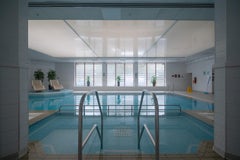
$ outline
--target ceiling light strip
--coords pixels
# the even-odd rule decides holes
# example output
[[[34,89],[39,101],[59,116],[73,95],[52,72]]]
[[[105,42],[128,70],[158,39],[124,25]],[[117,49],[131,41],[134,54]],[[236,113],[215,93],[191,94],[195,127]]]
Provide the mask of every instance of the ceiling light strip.
[[[56,58],[60,61],[67,62],[97,62],[101,63],[104,62],[130,62],[128,63],[135,62],[185,62],[186,60],[186,58],[184,57],[104,57],[100,58],[96,57],[83,57],[79,58],[73,57],[59,57],[61,58]]]
[[[97,56],[97,55],[94,49],[84,40],[72,26],[65,20],[64,21],[71,30],[82,40],[85,45],[87,45],[87,46],[93,53],[96,58]]]
[[[28,5],[30,7],[94,7],[113,8],[214,8],[214,3],[80,3],[62,2],[29,2]]]
[[[175,25],[178,21],[179,20],[175,20],[167,30],[161,35],[160,36],[153,44],[153,45],[144,52],[143,56],[145,56],[152,48],[156,46],[160,39],[164,37]]]

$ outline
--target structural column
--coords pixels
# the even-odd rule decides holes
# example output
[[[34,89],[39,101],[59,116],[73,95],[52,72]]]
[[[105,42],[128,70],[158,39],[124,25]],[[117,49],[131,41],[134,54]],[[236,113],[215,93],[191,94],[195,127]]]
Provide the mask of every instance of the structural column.
[[[0,7],[0,17],[1,21],[0,30],[0,88],[0,159],[16,159],[21,156],[25,154],[27,150],[28,136],[28,76],[28,54],[27,31],[28,33],[27,25],[28,25],[27,21],[28,11],[27,4],[27,0],[2,0]]]
[[[240,0],[216,0],[215,3],[215,15],[216,51],[215,68],[214,66],[215,74],[215,92],[215,110],[214,133],[214,149],[215,151],[228,159],[240,159],[240,151],[239,147],[240,141],[240,129],[239,125],[240,119],[240,97],[239,99],[240,91],[240,53],[239,55],[240,49],[239,39],[240,35],[240,22],[239,18],[240,12]]]

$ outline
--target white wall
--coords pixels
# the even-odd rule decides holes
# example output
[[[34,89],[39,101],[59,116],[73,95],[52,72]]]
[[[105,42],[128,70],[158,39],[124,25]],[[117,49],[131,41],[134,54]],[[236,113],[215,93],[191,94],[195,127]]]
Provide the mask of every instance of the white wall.
[[[191,88],[191,76],[190,78],[188,74],[186,74],[186,64],[183,62],[171,62],[166,64],[166,82],[168,90],[173,91],[186,91],[186,89],[189,85]],[[177,75],[176,79],[175,77],[176,76],[172,77],[173,75]],[[180,75],[180,77],[177,76]]]
[[[214,57],[215,56],[205,56],[207,57],[202,57],[195,60],[193,60],[187,63],[187,73],[192,73],[192,81],[195,76],[197,79],[197,83],[194,84],[193,82],[192,87],[192,88],[194,91],[198,91],[203,92],[212,93],[212,69],[215,62]]]
[[[214,129],[214,150],[221,155],[227,159],[240,159],[240,151],[239,147],[240,141],[240,129],[239,125],[240,119],[239,112],[240,114],[240,100],[239,96],[240,92],[240,84],[239,86],[240,78],[240,56],[239,52],[240,48],[239,41],[240,29],[239,31],[240,25],[239,17],[240,13],[240,0],[216,0],[215,3],[215,21],[216,39],[216,63],[214,67],[215,73],[215,83],[214,85],[215,89],[214,98],[215,102]]]
[[[27,51],[28,45],[27,26],[28,4],[27,0],[10,0],[2,0],[0,7],[0,18],[3,22],[0,28],[0,46],[1,50],[0,57],[0,159],[17,159],[28,152],[28,108],[28,89],[27,85],[28,77],[28,66],[29,68]]]
[[[62,85],[65,87],[63,88],[70,89],[74,89],[74,63],[67,62],[65,63],[56,63],[55,65],[57,77]]]

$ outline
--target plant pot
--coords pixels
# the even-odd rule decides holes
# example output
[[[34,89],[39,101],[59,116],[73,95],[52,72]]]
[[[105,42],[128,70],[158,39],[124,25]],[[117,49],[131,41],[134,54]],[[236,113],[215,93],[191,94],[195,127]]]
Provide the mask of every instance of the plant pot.
[[[87,86],[90,86],[90,81],[87,81]]]
[[[120,86],[120,82],[117,82],[117,86]]]
[[[54,88],[49,84],[48,86],[49,90],[52,90]]]
[[[154,87],[156,86],[156,82],[151,83],[153,84],[153,88]]]

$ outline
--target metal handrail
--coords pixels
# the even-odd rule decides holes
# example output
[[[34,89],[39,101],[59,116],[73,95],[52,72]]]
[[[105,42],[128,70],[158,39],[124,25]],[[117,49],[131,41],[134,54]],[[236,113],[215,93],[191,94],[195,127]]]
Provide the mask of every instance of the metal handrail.
[[[157,98],[155,93],[150,92],[146,90],[145,89],[142,93],[141,98],[138,114],[138,119],[137,117],[138,123],[138,149],[140,149],[140,142],[141,138],[140,129],[140,115],[142,107],[143,100],[145,93],[147,93],[151,95],[152,95],[155,107],[155,140],[153,140],[155,144],[155,159],[158,160],[159,158],[159,107]],[[149,133],[151,132],[148,129]]]
[[[84,148],[89,139],[93,133],[94,130],[96,129],[97,132],[100,140],[101,142],[101,135],[99,130],[97,124],[94,124],[93,126],[86,137],[82,144],[82,150]]]
[[[148,128],[146,124],[144,124],[141,130],[140,136],[140,140],[141,140],[144,130],[145,129],[154,147],[156,146],[156,144],[154,139]]]
[[[60,105],[58,109],[58,112],[61,112],[62,107],[69,106],[78,106],[80,105],[70,104],[66,104],[64,105]],[[76,108],[75,110],[77,110]]]
[[[83,132],[82,134],[83,130],[83,119],[82,112],[83,114],[84,103],[86,96],[91,94],[95,93],[97,100],[101,116],[101,134],[100,138],[101,150],[103,147],[103,116],[102,112],[99,98],[98,93],[98,92],[94,90],[95,91],[89,91],[88,93],[84,93],[82,97],[81,98],[79,105],[79,120],[78,124],[79,122],[78,133],[78,160],[82,160],[82,153],[83,147],[82,138]]]
[[[113,111],[117,110],[118,111],[131,111],[131,115],[135,115],[135,111],[134,107],[137,105],[121,105],[123,104],[117,105],[113,105],[114,104],[110,105],[104,105],[106,106],[105,110],[103,107],[102,109],[102,113],[103,111],[104,115],[107,110],[107,115],[110,115],[110,112]],[[179,104],[174,104],[170,105],[159,105],[159,107],[162,106],[173,106],[178,108],[159,108],[159,112],[168,111],[172,111],[176,110],[177,111],[182,112],[182,108],[181,107]],[[84,111],[83,115],[85,116],[86,112],[89,112],[93,110],[91,109],[86,109],[86,106],[94,107],[99,105],[94,104],[90,104],[88,105],[84,105]],[[60,105],[59,109],[58,107],[58,112],[61,112],[63,107],[72,106],[78,106],[80,105],[75,105],[67,104],[65,105]],[[155,109],[143,108],[140,110],[143,112],[151,112],[155,111]],[[112,106],[117,106],[121,107],[124,106],[124,107],[128,106],[131,108],[117,108],[111,109],[110,107]],[[152,106],[154,105],[142,105],[142,107]],[[79,110],[78,108],[74,108],[74,111],[78,111]],[[71,110],[66,110],[69,111],[73,111]]]
[[[133,107],[136,105],[128,105],[124,104],[126,105],[104,105],[107,106],[107,109],[101,109],[104,110],[118,110],[122,111],[133,110]],[[178,109],[174,108],[163,108],[165,109],[159,108],[159,111],[172,110],[179,110],[179,112],[182,112],[182,109],[180,105],[179,104],[175,104],[169,105],[160,104],[159,106],[173,106],[178,107]],[[130,106],[131,108],[132,109],[127,108],[119,109],[117,108],[113,109],[109,109],[110,106]],[[58,112],[61,112],[62,108],[68,106],[78,106],[80,105],[75,105],[67,104],[65,105],[60,105],[59,109],[58,107]],[[91,104],[89,105],[84,105],[84,111],[89,110],[91,109],[85,109],[85,106],[97,106],[99,105]],[[141,111],[151,111],[156,109],[141,109]],[[148,106],[154,106],[152,105],[142,105],[142,107],[145,106],[145,107]],[[74,110],[79,110],[79,108],[75,108]]]

